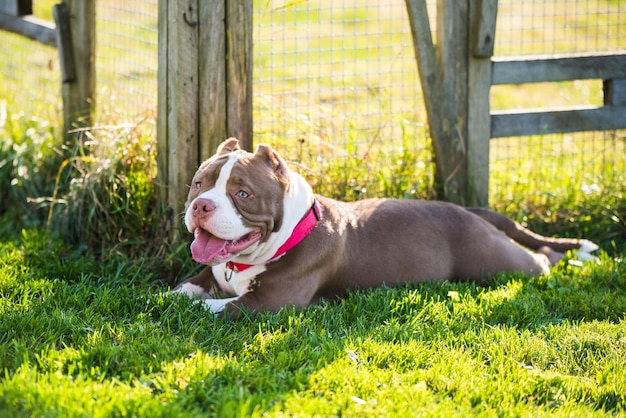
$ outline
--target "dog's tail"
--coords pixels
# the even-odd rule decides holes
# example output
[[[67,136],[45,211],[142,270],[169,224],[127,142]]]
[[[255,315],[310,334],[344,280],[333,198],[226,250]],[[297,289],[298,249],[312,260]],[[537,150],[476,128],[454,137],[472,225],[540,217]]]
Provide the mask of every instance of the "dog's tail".
[[[595,243],[585,239],[555,238],[543,236],[533,232],[506,216],[483,208],[468,208],[469,211],[479,216],[503,232],[510,238],[520,244],[532,250],[539,251],[543,248],[548,247],[552,250],[559,253],[564,253],[571,250],[578,250],[577,255],[581,260],[587,260],[596,258],[591,253],[599,248]]]

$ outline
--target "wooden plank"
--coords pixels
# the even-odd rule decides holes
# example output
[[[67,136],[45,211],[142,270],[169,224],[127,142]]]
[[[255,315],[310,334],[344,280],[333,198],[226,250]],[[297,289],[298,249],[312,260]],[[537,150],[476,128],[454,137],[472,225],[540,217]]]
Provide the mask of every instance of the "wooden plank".
[[[564,108],[533,112],[525,110],[507,111],[495,111],[491,113],[491,138],[538,135],[557,133],[626,129],[626,106],[621,106],[612,106],[594,107],[590,106],[571,108]]]
[[[169,12],[169,0],[158,0],[158,62],[157,77],[158,81],[157,85],[158,89],[157,94],[157,127],[156,131],[157,139],[157,172],[159,192],[160,206],[164,207],[169,204],[169,188],[168,184],[169,178],[168,138],[169,128],[168,124],[169,118],[169,89],[168,82],[170,78],[169,71],[169,65],[167,41],[169,32],[168,18]],[[169,222],[173,222],[174,217],[170,215]]]
[[[604,80],[603,84],[604,98],[604,104],[609,105],[626,106],[626,78],[622,79]]]
[[[199,30],[199,101],[199,153],[201,161],[207,159],[215,152],[218,145],[229,136],[226,129],[227,117],[226,70],[226,57],[225,0],[205,0],[199,2],[201,24]]]
[[[491,38],[492,48],[482,48],[480,54],[469,55],[468,79],[467,136],[467,169],[468,187],[467,204],[474,206],[488,206],[489,186],[489,147],[491,132],[489,92],[491,84],[491,63],[490,56],[493,51],[493,38]],[[470,44],[476,46],[482,43],[480,38],[485,36],[485,31],[478,30],[477,26],[485,25],[485,9],[494,11],[498,0],[470,0],[470,11],[473,27],[470,33]],[[493,21],[495,30],[495,15],[490,17]]]
[[[56,46],[56,40],[55,25],[51,22],[41,19],[31,15],[20,17],[11,16],[7,14],[0,13],[0,29],[19,34],[33,40],[49,46]]]
[[[232,1],[226,1],[227,64],[227,135],[238,138],[245,149],[251,150],[253,130],[252,105],[252,38],[253,34],[252,17],[252,0]]]
[[[477,57],[489,57],[493,56],[495,40],[496,28],[497,6],[498,0],[471,0],[470,7],[476,10],[472,13],[473,19],[472,38],[473,54]]]
[[[605,79],[626,78],[626,51],[617,51],[613,53],[586,54],[583,56],[579,54],[557,55],[549,57],[543,57],[493,58],[492,84],[516,84],[546,82],[552,82],[587,79]]]
[[[437,58],[428,17],[428,12],[425,0],[406,0],[406,3],[412,35],[414,48],[427,115],[429,129],[437,162],[435,166],[435,177],[438,183],[443,184],[447,171],[439,161],[445,153],[445,142],[443,128],[444,112],[443,95],[441,73],[441,68]]]
[[[445,199],[459,204],[465,204],[467,197],[467,125],[468,99],[469,19],[469,1],[447,0],[439,0],[437,12],[437,47],[441,64],[442,74],[443,108],[438,110],[444,112],[445,117],[443,121],[443,137],[440,148],[441,154],[437,156],[437,165],[442,164],[444,172],[443,185]]]
[[[199,17],[198,0],[169,0],[167,17],[168,21],[167,61],[168,111],[167,151],[168,159],[168,202],[177,215],[183,211],[191,180],[198,166],[199,161],[198,132],[198,35]]]
[[[62,0],[68,10],[70,28],[75,66],[75,79],[62,83],[62,92],[64,108],[64,125],[65,139],[71,146],[73,139],[78,136],[71,131],[77,128],[92,126],[92,112],[95,106],[95,0]]]
[[[2,13],[11,16],[19,16],[30,15],[33,13],[32,4],[32,0],[0,0],[0,13]]]
[[[60,3],[53,6],[53,15],[56,25],[56,42],[59,55],[62,80],[62,82],[72,82],[76,80],[76,69],[71,35],[70,20],[67,4]]]
[[[429,128],[431,136],[435,142],[442,137],[443,116],[441,110],[443,106],[443,95],[441,85],[441,71],[433,41],[428,16],[428,12],[425,0],[406,0],[406,4],[411,28],[414,47],[426,109],[428,114]],[[434,143],[436,148],[438,143]]]

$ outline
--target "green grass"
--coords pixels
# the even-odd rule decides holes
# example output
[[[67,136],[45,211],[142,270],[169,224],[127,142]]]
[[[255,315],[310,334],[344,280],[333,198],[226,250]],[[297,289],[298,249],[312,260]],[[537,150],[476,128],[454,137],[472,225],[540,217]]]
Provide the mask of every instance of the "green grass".
[[[626,408],[626,320],[626,271],[623,260],[602,255],[602,264],[562,265],[549,276],[528,279],[518,275],[502,275],[486,286],[447,283],[418,285],[351,293],[348,297],[301,310],[285,309],[276,314],[254,315],[236,322],[215,318],[184,298],[163,298],[154,275],[145,273],[145,264],[120,255],[97,261],[41,233],[26,231],[19,234],[4,233],[0,246],[0,369],[0,410],[7,416],[301,416],[356,416],[457,415],[515,416],[540,415],[571,416],[621,414]]]

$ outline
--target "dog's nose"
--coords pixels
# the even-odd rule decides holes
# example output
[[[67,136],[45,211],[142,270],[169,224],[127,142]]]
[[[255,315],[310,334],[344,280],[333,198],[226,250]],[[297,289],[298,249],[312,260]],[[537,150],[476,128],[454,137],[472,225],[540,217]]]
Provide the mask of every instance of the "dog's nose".
[[[217,207],[213,201],[209,199],[200,198],[195,200],[193,204],[192,211],[193,209],[193,215],[197,217],[205,217],[210,215]]]

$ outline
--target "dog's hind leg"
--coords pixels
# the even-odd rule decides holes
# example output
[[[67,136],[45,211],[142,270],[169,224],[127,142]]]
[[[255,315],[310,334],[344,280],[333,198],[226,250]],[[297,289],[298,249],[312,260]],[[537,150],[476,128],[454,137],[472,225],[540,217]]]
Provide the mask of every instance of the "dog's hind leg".
[[[533,232],[504,215],[482,208],[467,208],[467,210],[490,223],[498,229],[502,231],[511,239],[525,247],[547,256],[551,263],[553,265],[561,259],[567,251],[574,250],[578,250],[577,255],[582,261],[595,258],[591,253],[599,248],[594,242],[583,239],[559,238],[547,237]]]

